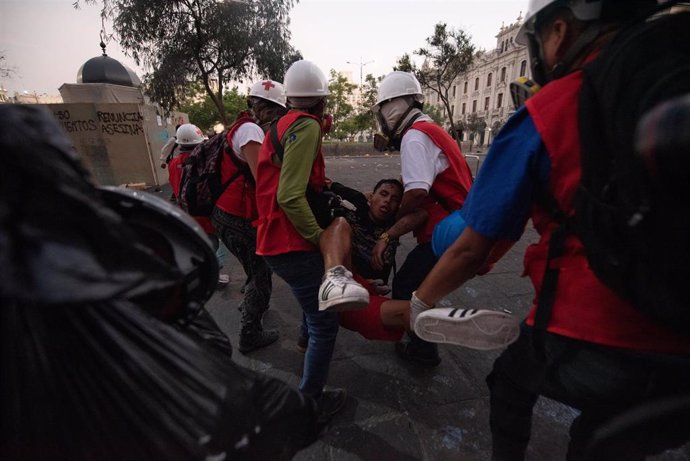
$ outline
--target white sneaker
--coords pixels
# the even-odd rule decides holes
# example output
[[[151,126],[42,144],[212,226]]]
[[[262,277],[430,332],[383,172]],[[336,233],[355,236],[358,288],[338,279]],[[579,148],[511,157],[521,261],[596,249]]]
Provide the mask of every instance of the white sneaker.
[[[420,338],[430,342],[453,344],[479,350],[490,350],[504,347],[512,343],[518,338],[520,330],[519,323],[512,315],[500,311],[453,308],[433,308],[422,313],[417,317],[414,327],[415,332]]]
[[[221,286],[226,286],[230,281],[230,276],[227,274],[219,274],[218,279],[218,285]]]
[[[366,308],[369,302],[369,292],[352,278],[352,273],[347,270],[344,266],[340,265],[327,270],[319,290],[319,311],[337,312],[351,310],[358,310]]]

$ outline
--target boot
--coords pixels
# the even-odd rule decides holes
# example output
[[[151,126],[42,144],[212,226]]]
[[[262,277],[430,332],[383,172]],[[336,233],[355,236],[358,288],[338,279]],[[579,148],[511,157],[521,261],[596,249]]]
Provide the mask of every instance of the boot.
[[[425,341],[412,332],[408,332],[405,338],[398,342],[395,346],[397,354],[403,359],[420,366],[429,367],[434,367],[440,364],[441,359],[438,353],[438,344]]]
[[[262,324],[261,315],[252,315],[242,311],[242,323],[239,341],[239,351],[244,354],[248,353],[252,351],[269,345],[275,342],[279,336],[278,331],[274,329],[264,330]]]

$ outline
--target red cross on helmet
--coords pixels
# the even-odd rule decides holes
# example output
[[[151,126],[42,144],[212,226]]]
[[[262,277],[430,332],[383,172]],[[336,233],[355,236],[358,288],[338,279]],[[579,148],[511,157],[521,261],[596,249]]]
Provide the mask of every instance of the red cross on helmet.
[[[282,84],[276,81],[270,80],[262,80],[254,83],[250,89],[249,97],[256,97],[270,101],[279,105],[282,107],[286,107],[286,97],[285,90]]]
[[[203,133],[196,125],[187,123],[188,124],[182,124],[177,130],[176,134],[177,144],[185,146],[191,146],[196,145],[202,143],[206,139]]]

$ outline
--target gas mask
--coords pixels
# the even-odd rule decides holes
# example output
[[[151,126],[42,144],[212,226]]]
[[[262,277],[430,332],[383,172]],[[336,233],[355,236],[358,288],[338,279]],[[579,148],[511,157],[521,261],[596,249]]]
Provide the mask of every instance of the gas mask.
[[[407,123],[405,127],[400,128],[412,110],[419,107],[417,103],[409,101],[406,97],[396,98],[375,106],[372,110],[374,114],[381,133],[374,134],[374,148],[378,151],[382,152],[386,150],[400,150],[401,135],[421,114],[421,112],[412,117]]]

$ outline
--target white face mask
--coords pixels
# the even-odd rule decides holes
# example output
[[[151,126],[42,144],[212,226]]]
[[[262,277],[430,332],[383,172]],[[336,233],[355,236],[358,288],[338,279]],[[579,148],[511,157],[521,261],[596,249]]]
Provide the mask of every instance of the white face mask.
[[[387,130],[382,131],[387,131],[393,129],[400,120],[402,116],[404,116],[410,107],[408,102],[403,98],[397,98],[384,104],[380,109],[380,121],[386,124]]]

